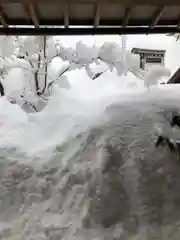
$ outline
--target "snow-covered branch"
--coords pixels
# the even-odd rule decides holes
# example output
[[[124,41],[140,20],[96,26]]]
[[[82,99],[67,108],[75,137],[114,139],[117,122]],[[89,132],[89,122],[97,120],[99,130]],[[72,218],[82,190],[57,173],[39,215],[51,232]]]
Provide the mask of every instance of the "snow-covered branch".
[[[126,61],[127,63],[126,70],[132,73],[139,78],[144,79],[146,78],[146,83],[149,85],[150,80],[148,80],[147,72],[140,69],[140,60],[138,56],[134,55],[129,51],[123,52],[121,46],[116,43],[110,42],[105,43],[101,46],[91,45],[93,46],[88,46],[80,41],[76,44],[75,48],[67,47],[62,46],[60,43],[55,41],[53,37],[41,36],[32,36],[28,37],[20,37],[12,38],[0,37],[0,43],[3,47],[0,51],[0,56],[2,60],[0,66],[0,73],[3,80],[0,89],[1,95],[7,94],[10,97],[18,104],[24,107],[30,106],[35,111],[40,111],[38,105],[41,101],[45,105],[48,98],[51,94],[51,88],[54,83],[60,84],[61,87],[68,88],[70,87],[67,77],[67,71],[84,68],[89,78],[93,80],[96,80],[106,72],[115,69],[118,75],[120,76],[124,74],[124,67],[123,54],[126,54]],[[27,92],[31,92],[31,94],[36,101],[32,103],[27,97]],[[54,62],[56,65],[56,71],[52,70]],[[8,41],[8,47],[4,44]],[[9,47],[9,43],[13,43],[11,47]],[[20,95],[22,99],[19,101]],[[46,97],[46,101],[42,100]]]

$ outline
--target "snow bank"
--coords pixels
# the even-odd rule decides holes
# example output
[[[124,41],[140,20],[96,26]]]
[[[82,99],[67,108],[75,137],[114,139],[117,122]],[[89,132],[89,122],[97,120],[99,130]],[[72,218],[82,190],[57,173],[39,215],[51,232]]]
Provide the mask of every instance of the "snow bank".
[[[145,86],[149,87],[155,85],[157,85],[160,80],[160,79],[165,78],[169,78],[171,73],[170,72],[168,69],[163,66],[151,66],[148,70],[144,80],[145,82]]]
[[[18,148],[22,146],[23,144],[24,132],[26,135],[26,127],[28,123],[28,116],[19,106],[15,104],[11,104],[6,97],[2,97],[4,98],[0,98],[0,147],[3,148]]]
[[[171,93],[170,86],[159,86],[159,78],[169,76],[169,71],[163,67],[155,67],[151,69],[146,73],[144,81],[133,74],[138,72],[139,60],[134,56],[127,54],[128,62],[128,72],[127,76],[122,76],[122,53],[118,44],[106,43],[99,50],[92,47],[86,47],[80,42],[76,44],[76,49],[60,47],[62,59],[58,57],[54,58],[48,69],[48,83],[55,81],[51,88],[52,92],[52,96],[43,110],[39,113],[25,113],[19,106],[10,104],[7,100],[1,100],[1,105],[2,111],[0,111],[1,124],[0,129],[0,146],[2,149],[5,145],[15,147],[19,151],[31,156],[50,156],[56,146],[62,146],[66,141],[84,131],[91,126],[103,121],[105,108],[115,102],[127,102],[132,104],[136,101],[145,101],[150,99],[156,102],[164,98]],[[27,62],[22,60],[16,62],[12,62],[12,67],[5,79],[4,83],[6,95],[13,97],[17,100],[26,88],[25,99],[32,104],[38,101],[34,96],[32,91],[27,91],[31,85],[29,79],[31,75],[27,76],[25,68],[29,69]],[[72,68],[73,63],[76,68],[79,63],[81,69],[77,69],[67,72],[61,76],[68,68]],[[101,72],[104,72],[100,76],[93,81],[91,76]],[[155,85],[151,92],[145,86]],[[176,94],[178,90],[173,88],[174,97],[179,98]],[[90,76],[87,75],[87,67],[89,71]],[[17,118],[11,117],[18,114]],[[114,68],[110,68],[112,64],[114,64]],[[82,65],[83,61],[88,64]],[[31,48],[33,54],[35,49]],[[101,59],[97,60],[98,55]],[[17,68],[20,64],[21,68]]]
[[[118,77],[115,70],[113,72],[107,71],[95,81],[93,81],[86,75],[85,71],[76,70],[76,71],[70,73],[68,78],[71,83],[71,87],[69,90],[60,88],[56,83],[52,89],[52,96],[44,109],[39,113],[33,113],[29,114],[24,112],[18,105],[11,104],[4,98],[0,99],[0,147],[3,148],[6,146],[16,148],[19,152],[23,152],[29,156],[42,156],[46,157],[51,156],[53,150],[58,146],[65,144],[70,138],[75,136],[89,128],[90,126],[98,124],[99,121],[104,121],[104,110],[114,102],[130,102],[133,104],[136,99],[138,101],[143,99],[143,101],[154,98],[155,102],[164,97],[170,95],[172,86],[155,86],[152,92],[149,92],[144,86],[144,82],[133,75],[129,73],[127,76]],[[14,69],[8,76],[10,85],[15,75],[21,79],[19,82],[19,86],[16,86],[18,91],[23,89],[23,77],[17,74],[23,74]],[[173,97],[179,98],[176,93],[178,92],[176,87],[173,91]],[[16,92],[15,85],[12,91]],[[10,77],[12,78],[10,82]]]
[[[15,68],[11,69],[5,78],[3,82],[3,85],[5,89],[5,93],[9,96],[10,96],[16,99],[17,98],[18,98],[22,95],[27,84],[28,78],[26,78],[22,69],[20,68]]]

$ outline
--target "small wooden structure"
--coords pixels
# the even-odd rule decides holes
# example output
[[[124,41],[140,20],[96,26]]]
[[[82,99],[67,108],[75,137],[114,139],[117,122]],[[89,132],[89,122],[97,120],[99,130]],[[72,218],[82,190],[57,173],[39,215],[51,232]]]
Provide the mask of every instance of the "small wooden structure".
[[[164,65],[164,58],[166,50],[144,49],[138,48],[134,48],[130,51],[134,54],[138,54],[140,57],[140,68],[145,69],[145,65],[148,64],[157,64]]]

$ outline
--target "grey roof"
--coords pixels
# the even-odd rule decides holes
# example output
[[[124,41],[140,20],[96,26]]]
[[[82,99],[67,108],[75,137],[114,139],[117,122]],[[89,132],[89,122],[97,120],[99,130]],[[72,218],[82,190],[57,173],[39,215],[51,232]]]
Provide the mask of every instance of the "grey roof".
[[[150,49],[136,48],[132,48],[131,52],[135,54],[141,54],[141,53],[145,54],[149,54],[164,55],[166,51],[167,50],[157,49]]]
[[[2,28],[0,28],[0,34],[25,34],[29,32],[29,34],[86,34],[90,33],[94,34],[133,33],[155,33],[176,32],[180,32],[180,0],[68,0],[70,1],[57,0],[0,0],[0,21]]]

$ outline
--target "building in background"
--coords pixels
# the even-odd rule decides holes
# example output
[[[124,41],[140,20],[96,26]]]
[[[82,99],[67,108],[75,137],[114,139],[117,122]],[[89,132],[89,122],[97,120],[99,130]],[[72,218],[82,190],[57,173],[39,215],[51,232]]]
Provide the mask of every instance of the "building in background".
[[[140,59],[140,67],[141,69],[145,69],[149,67],[149,66],[156,65],[164,65],[164,61],[166,50],[157,50],[136,48],[132,48],[131,52],[134,54],[139,55]]]

